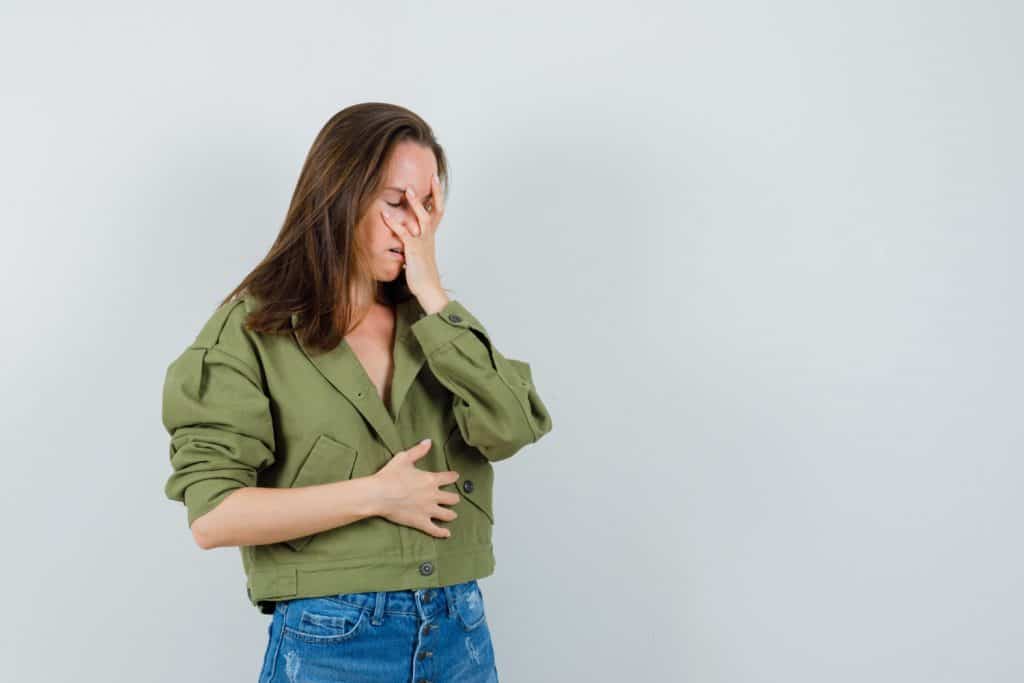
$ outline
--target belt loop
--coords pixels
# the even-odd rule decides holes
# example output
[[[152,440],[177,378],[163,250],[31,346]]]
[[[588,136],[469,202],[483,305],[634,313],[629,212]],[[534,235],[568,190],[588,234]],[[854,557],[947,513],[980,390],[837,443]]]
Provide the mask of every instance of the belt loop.
[[[455,605],[456,595],[451,585],[446,585],[442,587],[445,593],[449,617],[455,617]]]
[[[375,598],[375,603],[371,621],[375,625],[380,625],[385,606],[386,598],[386,592],[382,591],[377,591]]]

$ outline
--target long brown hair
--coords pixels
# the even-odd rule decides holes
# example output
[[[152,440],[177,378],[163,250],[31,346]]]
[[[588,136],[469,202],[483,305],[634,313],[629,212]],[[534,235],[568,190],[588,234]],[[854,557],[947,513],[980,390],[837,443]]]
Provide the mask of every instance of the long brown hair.
[[[292,330],[292,314],[299,314],[296,329],[305,344],[324,351],[335,348],[347,332],[359,323],[350,293],[368,294],[382,303],[398,303],[411,297],[404,271],[392,282],[377,283],[373,277],[362,239],[355,228],[383,182],[386,158],[397,143],[408,139],[430,148],[435,155],[438,176],[444,189],[449,184],[446,157],[430,126],[420,117],[404,107],[387,103],[368,102],[350,106],[334,114],[318,133],[305,159],[282,227],[266,257],[222,300],[221,305],[246,294],[260,303],[245,321],[249,330],[274,334]]]

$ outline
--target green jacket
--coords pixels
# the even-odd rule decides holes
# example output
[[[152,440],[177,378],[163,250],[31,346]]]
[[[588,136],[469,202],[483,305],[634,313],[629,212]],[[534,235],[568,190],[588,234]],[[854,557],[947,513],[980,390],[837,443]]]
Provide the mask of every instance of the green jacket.
[[[375,516],[312,535],[277,543],[240,547],[249,601],[263,613],[272,613],[274,600],[353,592],[437,587],[491,575],[496,567],[492,547],[494,463],[510,457],[551,430],[552,420],[537,392],[528,363],[501,355],[482,324],[459,301],[451,300],[441,311],[427,315],[414,297],[397,306],[391,403],[386,406],[347,341],[318,356],[301,344],[294,330],[289,335],[265,335],[244,330],[243,320],[255,301],[247,296],[221,305],[204,325],[193,343],[168,365],[163,392],[162,421],[170,436],[171,474],[165,485],[165,497],[185,503],[189,525],[241,486],[298,487],[372,475],[394,454],[430,436],[433,447],[415,466],[431,471],[456,470],[460,480],[441,488],[458,492],[457,519],[433,521],[452,530],[446,539]]]

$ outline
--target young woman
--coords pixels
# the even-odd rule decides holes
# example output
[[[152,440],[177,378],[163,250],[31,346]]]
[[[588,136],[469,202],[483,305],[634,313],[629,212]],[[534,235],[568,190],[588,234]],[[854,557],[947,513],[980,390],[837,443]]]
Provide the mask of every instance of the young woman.
[[[169,434],[172,471],[164,494],[185,504],[192,533],[200,548],[239,547],[251,603],[271,618],[260,683],[310,681],[497,681],[494,653],[478,580],[493,573],[493,464],[513,455],[551,430],[551,417],[538,394],[529,363],[503,356],[478,318],[441,286],[434,241],[445,209],[446,159],[429,126],[418,115],[398,106],[368,102],[341,110],[322,128],[305,160],[282,230],[266,257],[218,306],[193,341],[166,369],[162,420]]]

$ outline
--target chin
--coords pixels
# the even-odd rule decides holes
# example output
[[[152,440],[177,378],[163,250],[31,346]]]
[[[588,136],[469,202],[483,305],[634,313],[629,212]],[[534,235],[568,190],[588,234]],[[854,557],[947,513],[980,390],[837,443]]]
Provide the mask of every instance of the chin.
[[[400,265],[393,270],[389,269],[385,272],[375,274],[375,280],[382,282],[392,282],[398,279],[402,273],[402,269]]]

